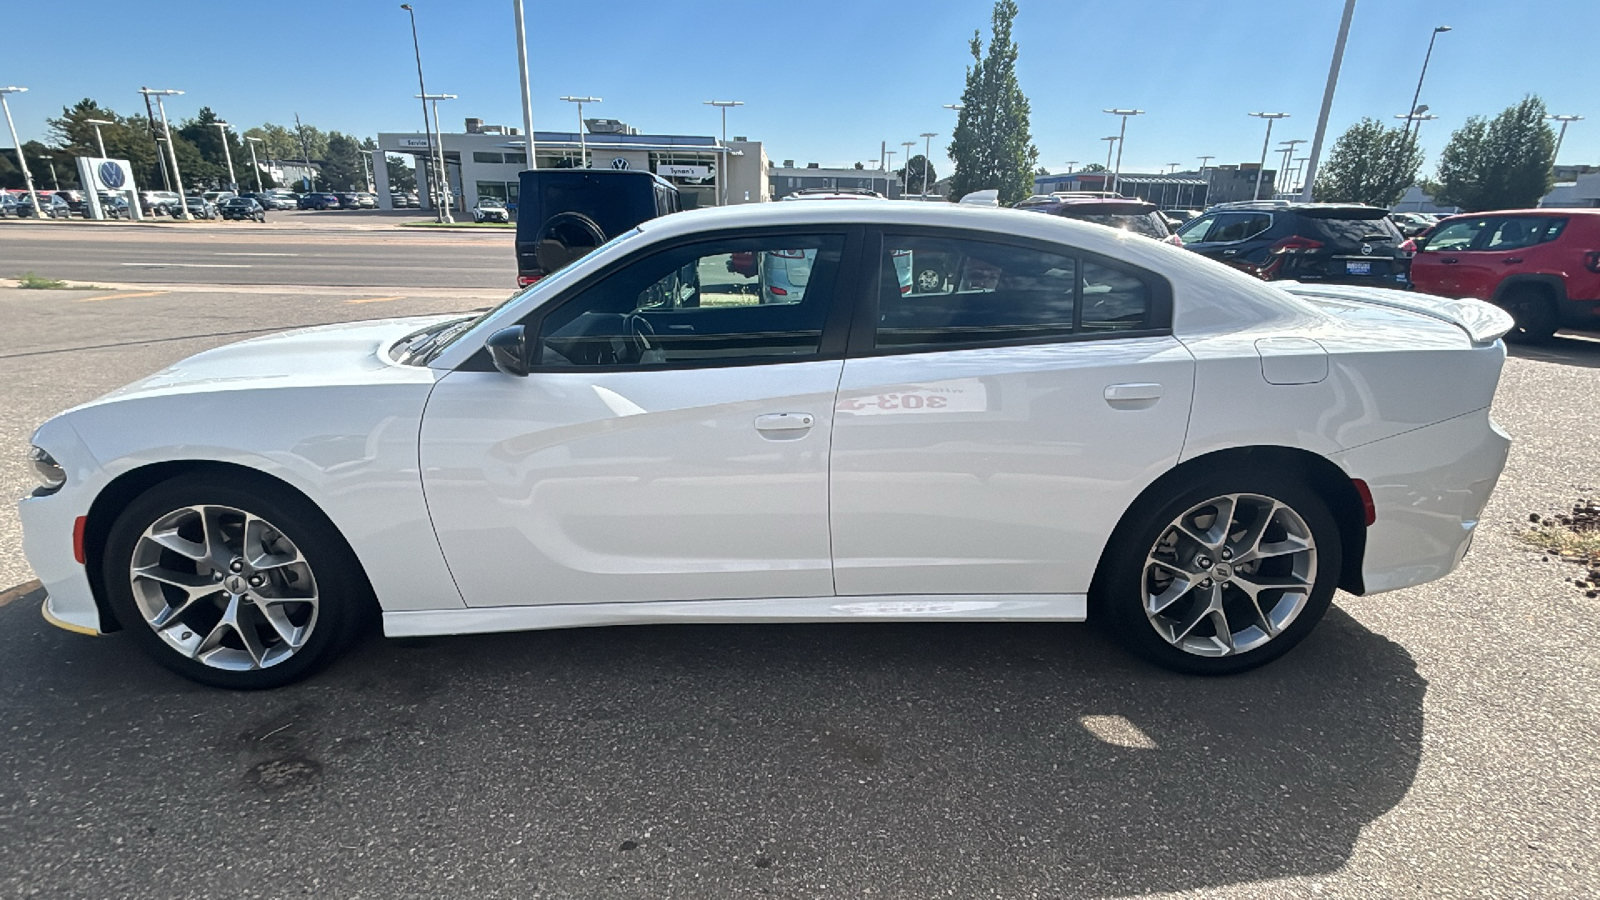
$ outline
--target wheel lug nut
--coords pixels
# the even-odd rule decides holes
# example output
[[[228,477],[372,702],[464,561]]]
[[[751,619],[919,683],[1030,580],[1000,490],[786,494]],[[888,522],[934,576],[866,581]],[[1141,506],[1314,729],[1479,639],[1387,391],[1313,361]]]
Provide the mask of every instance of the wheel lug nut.
[[[1212,565],[1212,561],[1208,557],[1200,556],[1195,559],[1195,564],[1199,567],[1204,568],[1208,568]]]
[[[1202,580],[1200,584],[1201,588],[1208,588],[1212,587],[1212,582],[1210,578]]]
[[[1231,550],[1225,549],[1221,553],[1221,557],[1224,561],[1229,560],[1232,558]]]
[[[236,559],[229,566],[231,572],[237,573],[242,571],[243,567],[242,561]]]
[[[265,579],[259,574],[250,577],[249,584],[254,587],[260,587],[265,583]]]

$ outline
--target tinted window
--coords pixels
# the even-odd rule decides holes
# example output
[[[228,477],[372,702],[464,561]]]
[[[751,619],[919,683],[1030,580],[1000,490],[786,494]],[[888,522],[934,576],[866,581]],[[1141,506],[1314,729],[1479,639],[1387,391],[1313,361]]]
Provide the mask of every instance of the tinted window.
[[[1523,248],[1555,239],[1565,227],[1566,218],[1540,217],[1511,217],[1500,219],[1482,248],[1493,251]]]
[[[1312,235],[1321,239],[1346,244],[1356,244],[1375,241],[1403,241],[1403,237],[1393,223],[1385,215],[1375,218],[1337,218],[1305,217],[1310,226]]]
[[[1217,217],[1201,216],[1186,223],[1178,229],[1177,234],[1186,243],[1197,243],[1206,240],[1207,232],[1215,221]]]
[[[817,354],[842,255],[843,238],[832,234],[773,238],[742,238],[695,244],[658,253],[628,265],[586,289],[547,316],[540,327],[540,365],[635,366],[793,361]]]
[[[1206,242],[1232,242],[1245,240],[1268,229],[1272,222],[1271,216],[1264,213],[1225,213],[1217,216],[1216,222],[1206,238]]]
[[[886,235],[881,263],[875,346],[880,349],[942,349],[1010,341],[1047,341],[1077,334],[1144,328],[1147,322],[1148,290],[1138,275],[1080,260],[1071,255],[984,241]]]
[[[1070,217],[1078,220],[1120,229],[1158,239],[1165,239],[1170,233],[1164,222],[1158,220],[1155,213],[1146,214],[1116,215],[1111,214],[1099,215],[1076,215]]]
[[[1443,226],[1428,238],[1424,249],[1431,251],[1455,251],[1468,249],[1478,235],[1492,221],[1484,218],[1458,220]]]

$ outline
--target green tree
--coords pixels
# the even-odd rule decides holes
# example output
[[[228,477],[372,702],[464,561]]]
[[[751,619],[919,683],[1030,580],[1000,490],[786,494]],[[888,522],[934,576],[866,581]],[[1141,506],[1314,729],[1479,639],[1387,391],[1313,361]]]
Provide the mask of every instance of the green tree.
[[[329,190],[366,190],[365,170],[361,155],[361,145],[355,138],[333,130],[327,137],[327,151],[323,160],[322,179]]]
[[[128,160],[133,169],[136,184],[142,189],[160,188],[162,184],[158,151],[148,120],[143,116],[122,116],[90,99],[86,98],[71,106],[63,108],[61,117],[48,119],[50,141],[68,156],[100,156],[100,140],[104,142],[105,154],[111,158]],[[114,123],[99,126],[99,140],[96,139],[96,126],[90,123],[91,118]]]
[[[301,147],[294,129],[265,122],[262,126],[250,128],[244,132],[244,136],[259,138],[262,142],[258,147],[258,153],[269,159],[299,159],[301,155]]]
[[[1083,173],[1095,173],[1108,171],[1107,167],[1098,163],[1090,163],[1079,168],[1077,171]]]
[[[1423,158],[1422,150],[1406,136],[1405,128],[1387,126],[1375,119],[1363,118],[1338,138],[1326,162],[1319,171],[1314,188],[1315,198],[1320,201],[1359,203],[1386,208],[1396,204],[1415,180]]]
[[[908,194],[924,194],[930,192],[933,184],[937,182],[938,176],[937,170],[929,162],[926,169],[926,185],[924,181],[924,171],[925,155],[919,154],[911,158],[904,167],[896,172],[896,176],[902,179]]]
[[[1012,26],[1018,10],[1015,0],[996,0],[993,10],[991,37],[986,55],[979,31],[975,32],[969,45],[974,61],[968,68],[959,117],[948,152],[956,167],[951,182],[952,200],[977,190],[998,189],[1001,204],[1012,204],[1030,195],[1038,151],[1032,143],[1029,124],[1030,107],[1016,77],[1017,46],[1012,40]]]
[[[1488,121],[1478,116],[1469,118],[1462,128],[1453,133],[1438,162],[1439,190],[1434,199],[1441,204],[1457,206],[1468,212],[1487,210],[1534,207],[1553,184],[1554,132],[1545,121],[1546,107],[1541,99],[1531,94]]]
[[[394,192],[410,192],[417,190],[417,183],[415,171],[409,164],[406,156],[398,154],[388,154],[386,158],[388,166],[388,174],[390,189]]]

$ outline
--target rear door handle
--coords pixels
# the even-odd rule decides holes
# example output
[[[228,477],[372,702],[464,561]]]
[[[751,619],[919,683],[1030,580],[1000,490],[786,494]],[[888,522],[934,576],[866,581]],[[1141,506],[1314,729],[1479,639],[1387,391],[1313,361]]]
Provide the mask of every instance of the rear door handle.
[[[1228,249],[1222,251],[1222,255],[1227,256],[1231,256],[1236,255],[1238,251],[1234,249]]]
[[[1522,257],[1507,257],[1501,261],[1505,264],[1518,264],[1524,261]]]
[[[1458,264],[1458,258],[1443,258],[1439,261],[1443,264]]]
[[[755,426],[757,430],[765,432],[787,432],[804,431],[810,429],[814,423],[814,415],[804,413],[777,413],[758,416],[755,420]]]
[[[1149,405],[1163,397],[1163,386],[1157,383],[1123,383],[1107,386],[1104,391],[1104,399],[1113,406],[1124,405]]]

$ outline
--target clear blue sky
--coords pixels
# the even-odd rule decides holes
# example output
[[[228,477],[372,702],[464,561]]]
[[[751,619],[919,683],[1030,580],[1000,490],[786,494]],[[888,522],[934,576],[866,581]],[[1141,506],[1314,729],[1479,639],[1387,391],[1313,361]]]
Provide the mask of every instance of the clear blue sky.
[[[746,0],[559,2],[527,0],[535,124],[541,130],[571,130],[577,116],[561,94],[588,94],[605,98],[587,114],[621,118],[646,133],[715,134],[718,115],[701,100],[738,99],[749,105],[730,112],[728,132],[764,141],[770,158],[835,165],[876,159],[880,141],[897,144],[934,130],[936,167],[955,119],[940,104],[956,102],[963,88],[967,41],[975,28],[987,29],[992,0],[815,0],[781,3]],[[125,114],[142,109],[139,86],[186,89],[167,109],[180,119],[207,105],[236,125],[305,122],[362,136],[421,128],[408,18],[391,0],[277,0],[270,2],[75,0],[63,5],[5,0],[4,33],[11,37],[0,60],[0,82],[32,89],[10,99],[23,140],[45,137],[45,118],[86,96]],[[1264,128],[1247,111],[1285,111],[1294,117],[1275,126],[1272,140],[1312,137],[1342,3],[1338,0],[1019,0],[1020,81],[1032,104],[1032,127],[1043,165],[1060,172],[1067,160],[1104,162],[1105,142],[1118,123],[1101,108],[1132,105],[1148,112],[1129,124],[1123,170],[1149,170],[1209,153],[1217,164],[1256,160]],[[1472,114],[1493,114],[1531,91],[1544,97],[1552,112],[1590,116],[1570,127],[1560,161],[1600,163],[1600,83],[1585,67],[1595,59],[1596,0],[1360,0],[1331,120],[1329,140],[1364,114],[1391,120],[1409,103],[1431,30],[1438,23],[1455,28],[1439,38],[1422,98],[1440,117],[1422,130],[1428,174],[1448,134]],[[429,90],[456,93],[444,122],[458,131],[465,115],[514,126],[521,123],[511,0],[415,0]]]

